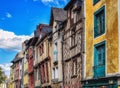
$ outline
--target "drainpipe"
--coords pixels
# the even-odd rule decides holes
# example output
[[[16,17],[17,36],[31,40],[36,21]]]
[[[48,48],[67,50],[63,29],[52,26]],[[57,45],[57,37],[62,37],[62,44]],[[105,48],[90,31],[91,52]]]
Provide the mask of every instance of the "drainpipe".
[[[61,47],[62,59],[62,88],[64,87],[64,65],[63,52],[63,34],[61,32]]]
[[[84,3],[85,5],[85,0],[82,0],[82,22],[83,26],[82,33],[82,81],[85,77],[85,73],[84,75],[85,70],[85,66],[84,68],[85,62],[85,10],[84,5],[85,7]]]

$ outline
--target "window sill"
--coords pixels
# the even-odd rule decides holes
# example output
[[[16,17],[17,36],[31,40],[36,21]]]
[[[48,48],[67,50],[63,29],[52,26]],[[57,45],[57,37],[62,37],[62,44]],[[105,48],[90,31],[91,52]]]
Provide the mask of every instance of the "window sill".
[[[106,33],[104,32],[99,34],[95,35],[94,34],[94,38],[97,38],[104,35]]]
[[[71,45],[70,50],[71,50],[77,46],[77,44],[76,44],[72,46]]]

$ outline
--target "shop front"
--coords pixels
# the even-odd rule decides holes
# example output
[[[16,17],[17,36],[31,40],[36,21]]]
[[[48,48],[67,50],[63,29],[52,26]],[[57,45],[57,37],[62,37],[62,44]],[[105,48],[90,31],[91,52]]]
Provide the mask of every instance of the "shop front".
[[[82,88],[118,88],[118,81],[117,77],[112,77],[110,78],[103,78],[95,79],[83,80],[82,83]]]

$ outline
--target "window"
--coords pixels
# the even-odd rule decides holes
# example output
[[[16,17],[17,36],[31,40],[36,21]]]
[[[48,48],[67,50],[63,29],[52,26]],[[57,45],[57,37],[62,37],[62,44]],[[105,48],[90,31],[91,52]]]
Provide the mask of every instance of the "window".
[[[75,46],[76,45],[76,41],[75,37],[76,39],[75,29],[75,28],[71,30],[71,47]]]
[[[47,83],[49,80],[49,74],[48,67],[48,63],[46,63],[46,77]]]
[[[42,45],[42,53],[44,53],[44,44],[42,43],[41,47]]]
[[[44,52],[44,44],[42,43],[39,48],[40,55],[42,55]]]
[[[56,68],[53,68],[52,73],[52,79],[58,79],[58,73],[59,75],[58,71],[58,67],[54,67]]]
[[[44,84],[45,80],[45,68],[43,63],[42,68],[43,74],[42,72],[43,79],[42,80]]]
[[[35,63],[39,62],[38,61],[38,48],[36,48],[35,51]]]
[[[105,6],[103,7],[96,12],[95,11],[94,18],[94,37],[100,36],[101,35],[105,33]]]
[[[81,14],[80,15],[81,10],[77,10],[76,13],[77,14],[76,17],[76,22],[78,22],[80,20]]]
[[[34,70],[34,76],[36,82],[37,79],[37,69]]]
[[[104,41],[100,43],[95,45],[94,48],[94,77],[101,77],[105,76],[105,41]]]
[[[55,68],[53,68],[52,73],[52,79],[55,79]]]
[[[58,60],[58,56],[57,58],[58,54],[57,47],[57,43],[55,43],[54,46],[54,62]]]
[[[94,5],[99,1],[101,0],[93,0],[93,3]]]
[[[38,80],[40,80],[40,74],[41,74],[39,69],[37,69],[38,75]]]
[[[56,67],[55,74],[55,78],[58,79],[58,67]]]
[[[72,65],[73,71],[72,70],[73,74],[73,75],[77,75],[77,59],[75,60],[73,60],[73,67]]]

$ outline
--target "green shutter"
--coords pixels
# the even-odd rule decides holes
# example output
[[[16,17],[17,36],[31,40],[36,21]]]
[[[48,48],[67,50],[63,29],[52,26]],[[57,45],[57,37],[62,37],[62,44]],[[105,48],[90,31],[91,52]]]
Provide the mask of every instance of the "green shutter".
[[[96,37],[98,34],[97,22],[97,18],[98,17],[94,16],[94,36]]]
[[[101,35],[105,33],[105,6],[104,6],[98,10],[94,13],[94,38]],[[99,31],[98,32],[98,28],[99,26]],[[99,22],[99,25],[98,24]]]
[[[105,75],[105,41],[100,43],[99,43],[94,46],[94,77],[96,78],[100,77],[104,77]],[[99,61],[100,61],[100,62],[99,63]]]

